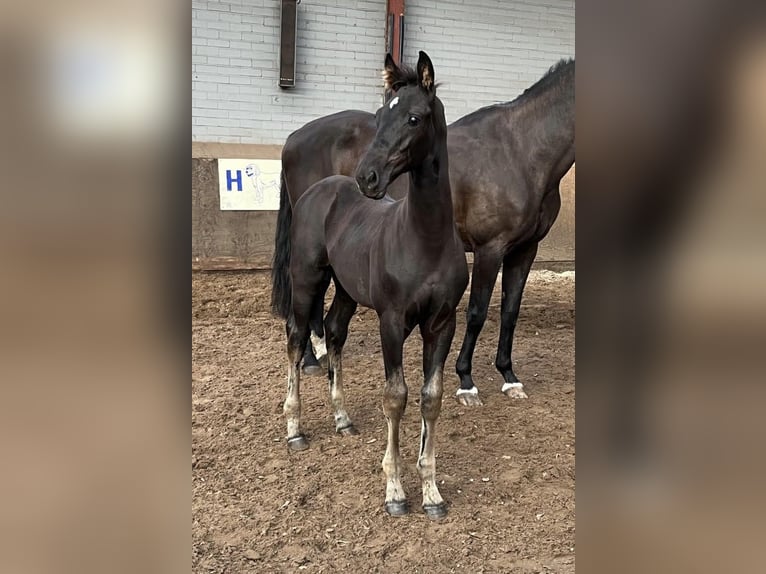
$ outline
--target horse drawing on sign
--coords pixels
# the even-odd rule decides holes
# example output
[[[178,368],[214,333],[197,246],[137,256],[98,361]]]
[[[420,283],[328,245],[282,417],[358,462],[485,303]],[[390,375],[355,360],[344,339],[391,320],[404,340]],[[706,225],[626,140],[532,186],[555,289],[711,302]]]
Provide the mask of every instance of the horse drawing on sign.
[[[267,182],[265,180],[260,168],[257,164],[252,163],[245,166],[245,174],[248,178],[255,192],[255,199],[259,204],[264,202],[265,194],[266,190],[272,189],[277,193],[279,193],[280,189],[279,183],[273,179]]]

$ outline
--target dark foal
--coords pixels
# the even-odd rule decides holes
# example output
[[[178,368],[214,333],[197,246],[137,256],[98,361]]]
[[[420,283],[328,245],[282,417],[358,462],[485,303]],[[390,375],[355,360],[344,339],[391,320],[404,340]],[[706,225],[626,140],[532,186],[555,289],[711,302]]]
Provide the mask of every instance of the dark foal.
[[[436,422],[441,409],[444,365],[455,332],[456,308],[469,280],[462,242],[455,227],[448,172],[447,129],[442,104],[436,96],[433,67],[427,55],[421,51],[416,71],[396,66],[389,54],[386,59],[385,80],[398,91],[379,112],[376,134],[356,173],[356,180],[343,176],[332,176],[315,183],[294,205],[289,263],[274,270],[283,276],[279,285],[291,285],[291,303],[287,321],[288,389],[284,409],[287,420],[287,443],[293,451],[309,447],[300,429],[300,363],[308,340],[312,313],[322,302],[328,281],[333,278],[336,293],[324,323],[331,395],[337,432],[356,434],[344,405],[341,356],[350,320],[359,303],[378,312],[386,381],[382,404],[388,427],[388,442],[382,465],[387,478],[385,509],[392,515],[406,514],[408,506],[400,478],[399,426],[405,409],[408,392],[402,366],[404,340],[417,325],[423,340],[423,384],[421,394],[422,432],[417,466],[421,478],[424,510],[431,519],[446,516],[446,507],[436,485],[434,443]],[[408,197],[396,202],[385,196],[388,184],[405,171],[410,173]]]
[[[478,336],[486,319],[490,297],[501,265],[503,270],[500,338],[497,346],[496,365],[504,380],[502,391],[511,398],[525,398],[526,394],[512,366],[512,345],[524,287],[540,241],[545,237],[556,218],[560,207],[559,183],[574,162],[574,60],[562,60],[515,100],[482,108],[454,122],[448,129],[448,149],[450,156],[450,178],[456,222],[466,250],[475,253],[465,336],[456,367],[460,380],[457,399],[466,406],[482,404],[472,378],[472,358]],[[289,239],[290,208],[312,183],[333,174],[353,174],[357,163],[375,134],[375,114],[354,110],[331,115],[312,121],[290,135],[283,149],[282,205],[280,209],[275,244],[276,258],[281,253],[279,245]],[[312,337],[321,353],[322,305],[316,306],[312,320]],[[399,178],[390,185],[387,193],[396,199],[406,195],[406,178]],[[272,305],[277,315],[284,316],[284,303],[273,297]],[[317,364],[308,346],[305,365]]]

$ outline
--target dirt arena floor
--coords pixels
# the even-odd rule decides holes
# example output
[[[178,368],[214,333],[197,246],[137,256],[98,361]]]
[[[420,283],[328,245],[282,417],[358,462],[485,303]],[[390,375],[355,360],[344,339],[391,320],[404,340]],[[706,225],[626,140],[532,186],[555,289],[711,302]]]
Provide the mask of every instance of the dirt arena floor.
[[[348,411],[361,435],[350,438],[336,435],[324,377],[302,377],[303,429],[312,445],[308,451],[293,454],[287,451],[282,410],[286,373],[283,323],[269,315],[269,276],[264,273],[194,273],[193,278],[193,375],[192,386],[193,572],[198,573],[280,572],[413,573],[481,572],[536,573],[571,573],[575,572],[574,272],[533,271],[523,299],[514,349],[515,368],[530,399],[513,403],[499,392],[502,380],[494,366],[499,324],[499,283],[494,293],[488,319],[478,343],[473,363],[474,378],[485,404],[479,408],[463,408],[453,397],[458,384],[454,366],[464,331],[467,291],[458,312],[458,327],[447,364],[443,408],[437,427],[437,481],[450,513],[442,522],[431,522],[423,513],[416,465],[420,428],[418,397],[422,379],[420,334],[415,330],[405,346],[405,376],[411,393],[400,435],[405,468],[403,482],[411,507],[410,515],[393,519],[383,511],[384,479],[380,464],[385,450],[386,426],[381,404],[384,374],[375,312],[362,308],[352,320],[344,355],[344,376]]]

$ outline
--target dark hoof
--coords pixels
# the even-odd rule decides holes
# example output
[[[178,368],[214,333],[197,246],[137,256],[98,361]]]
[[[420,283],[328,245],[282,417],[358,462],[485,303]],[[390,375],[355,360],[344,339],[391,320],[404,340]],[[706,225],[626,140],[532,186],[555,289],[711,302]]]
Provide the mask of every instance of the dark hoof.
[[[442,503],[441,504],[431,505],[424,505],[423,509],[425,513],[430,519],[435,520],[441,519],[447,517],[447,508],[446,504]]]
[[[409,507],[407,501],[403,500],[404,501],[393,501],[385,503],[385,509],[389,515],[394,516],[401,516],[405,515],[409,513]]]
[[[316,376],[321,375],[325,372],[319,364],[304,364],[302,368],[303,373],[309,376]]]
[[[359,432],[354,425],[349,425],[349,426],[339,429],[338,428],[336,432],[342,435],[343,436],[354,436],[359,435]]]
[[[309,444],[306,438],[302,435],[298,435],[298,436],[287,439],[288,448],[293,451],[301,451],[305,450],[309,448]]]

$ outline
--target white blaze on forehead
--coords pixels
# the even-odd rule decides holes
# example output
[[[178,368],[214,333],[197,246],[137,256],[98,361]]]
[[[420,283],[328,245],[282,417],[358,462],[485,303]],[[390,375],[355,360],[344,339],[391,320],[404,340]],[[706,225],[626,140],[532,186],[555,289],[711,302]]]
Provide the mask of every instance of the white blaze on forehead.
[[[399,96],[396,96],[391,100],[389,104],[389,108],[392,109],[399,103]]]

